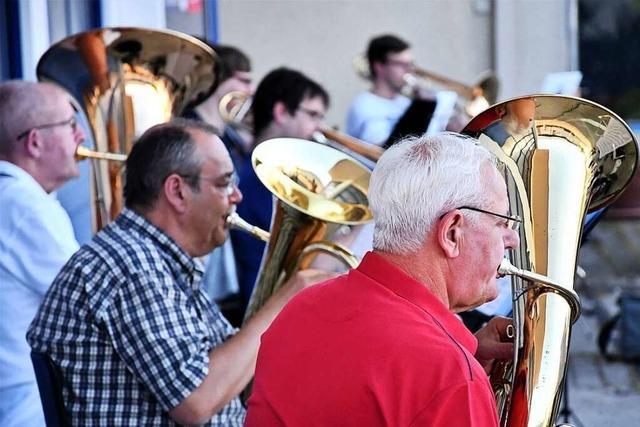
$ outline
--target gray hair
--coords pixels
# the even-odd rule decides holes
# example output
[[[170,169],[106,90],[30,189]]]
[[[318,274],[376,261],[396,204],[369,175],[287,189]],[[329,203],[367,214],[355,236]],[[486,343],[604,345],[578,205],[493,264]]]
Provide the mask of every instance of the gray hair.
[[[436,220],[442,215],[451,210],[464,205],[478,206],[484,201],[486,180],[482,179],[482,168],[484,164],[496,166],[496,158],[486,149],[478,145],[475,139],[451,132],[407,138],[389,148],[378,162],[372,174],[369,189],[369,202],[373,213],[375,224],[373,245],[375,249],[396,254],[407,254],[415,252],[420,248]]]
[[[39,83],[17,80],[12,80],[0,83],[0,156],[10,157],[18,146],[17,135],[39,124],[55,111],[57,104],[52,104],[51,100],[58,96],[66,96],[64,91],[56,86],[46,83]]]

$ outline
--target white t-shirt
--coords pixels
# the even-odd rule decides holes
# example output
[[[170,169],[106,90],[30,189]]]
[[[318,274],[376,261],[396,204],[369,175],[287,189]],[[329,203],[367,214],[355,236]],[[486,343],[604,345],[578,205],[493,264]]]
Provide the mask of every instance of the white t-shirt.
[[[359,94],[354,100],[351,105],[348,113],[346,130],[347,134],[373,144],[380,146],[384,144],[390,135],[394,127],[411,103],[410,99],[402,95],[398,95],[392,99],[383,98],[368,91]]]
[[[18,166],[5,161],[0,161],[0,379],[0,419],[0,425],[44,425],[35,376],[30,357],[30,349],[25,338],[26,332],[47,290],[63,265],[78,248],[69,217],[54,195],[47,194],[32,176]],[[17,419],[28,420],[28,424],[23,424]],[[18,393],[21,397],[19,402],[14,398]],[[6,402],[14,402],[6,406]]]

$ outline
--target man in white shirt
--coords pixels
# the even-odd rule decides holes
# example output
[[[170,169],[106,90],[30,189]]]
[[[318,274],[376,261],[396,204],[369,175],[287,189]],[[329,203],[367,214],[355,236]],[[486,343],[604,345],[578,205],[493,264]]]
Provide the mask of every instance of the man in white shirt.
[[[370,90],[361,93],[354,99],[348,113],[346,132],[350,135],[381,147],[387,140],[397,122],[411,104],[411,100],[401,94],[402,89],[406,84],[405,75],[410,74],[414,66],[414,56],[407,42],[393,35],[387,34],[373,38],[370,42],[367,51],[367,57],[372,85]]]
[[[54,85],[19,81],[11,81],[0,84],[0,204],[2,211],[0,218],[0,426],[44,426],[44,419],[35,377],[30,358],[30,349],[25,338],[26,331],[51,283],[63,265],[78,248],[69,218],[52,193],[70,179],[78,176],[79,172],[75,156],[76,149],[85,136],[77,125],[75,112],[66,93]]]

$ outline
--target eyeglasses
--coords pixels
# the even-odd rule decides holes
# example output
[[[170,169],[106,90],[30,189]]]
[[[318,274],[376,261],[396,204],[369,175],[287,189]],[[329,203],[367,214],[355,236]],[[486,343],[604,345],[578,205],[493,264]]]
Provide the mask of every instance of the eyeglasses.
[[[227,183],[221,184],[217,182],[222,178],[220,177],[216,177],[197,175],[198,176],[188,175],[180,175],[181,177],[186,178],[196,178],[199,180],[204,180],[212,183],[215,188],[219,190],[224,192],[226,196],[231,196],[238,187],[239,183],[239,177],[235,171],[232,174],[228,176],[229,181]]]
[[[388,65],[400,67],[406,69],[413,69],[415,65],[414,64],[414,63],[409,61],[393,60],[387,60],[384,65]]]
[[[298,107],[297,111],[301,111],[308,115],[313,121],[320,122],[324,120],[325,116],[326,115],[322,112],[317,111],[313,110],[303,107]]]
[[[518,230],[521,223],[522,223],[522,219],[517,216],[511,216],[499,214],[489,211],[473,207],[465,206],[456,208],[460,210],[465,209],[470,210],[502,218],[506,220],[505,225],[508,228],[512,230]]]
[[[38,130],[57,127],[60,126],[67,126],[67,125],[71,126],[73,132],[77,131],[77,120],[75,115],[70,118],[66,120],[62,121],[35,126],[19,134],[16,138],[16,140],[20,140],[29,134],[33,130]]]

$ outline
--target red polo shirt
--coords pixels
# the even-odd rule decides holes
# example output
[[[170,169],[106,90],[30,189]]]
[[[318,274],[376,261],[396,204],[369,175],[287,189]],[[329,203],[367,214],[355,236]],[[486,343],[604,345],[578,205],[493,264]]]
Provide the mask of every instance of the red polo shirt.
[[[287,305],[262,337],[252,395],[249,400],[245,426],[440,426],[455,427],[498,426],[495,402],[487,376],[473,356],[477,346],[477,340],[452,313],[422,284],[413,279],[375,253],[368,253],[358,268],[341,277],[310,288],[300,293]]]

